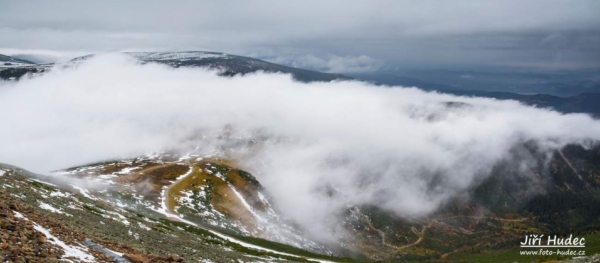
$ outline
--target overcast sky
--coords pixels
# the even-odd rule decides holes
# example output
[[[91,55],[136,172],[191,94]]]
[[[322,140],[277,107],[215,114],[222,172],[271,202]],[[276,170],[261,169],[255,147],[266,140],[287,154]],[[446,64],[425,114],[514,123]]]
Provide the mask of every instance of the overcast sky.
[[[393,67],[510,66],[558,69],[587,68],[600,68],[600,1],[557,1],[553,0],[533,1],[287,1],[65,1],[18,1],[0,0],[0,54],[39,54],[45,59],[62,59],[93,52],[133,50],[166,51],[197,50],[219,51],[242,55],[248,55],[290,65],[333,72],[363,72]]]

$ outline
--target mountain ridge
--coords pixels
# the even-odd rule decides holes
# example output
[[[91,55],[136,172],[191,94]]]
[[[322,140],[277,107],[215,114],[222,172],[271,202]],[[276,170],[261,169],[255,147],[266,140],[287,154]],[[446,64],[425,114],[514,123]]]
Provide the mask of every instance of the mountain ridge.
[[[182,67],[201,67],[219,70],[221,76],[227,76],[242,75],[259,71],[274,73],[285,73],[290,74],[298,81],[305,82],[322,81],[345,80],[353,79],[341,74],[326,73],[304,69],[290,67],[265,61],[259,59],[243,56],[234,55],[218,52],[196,51],[183,51],[179,52],[122,52],[138,59],[143,63],[154,63],[165,64],[175,68]],[[92,54],[72,59],[71,61],[81,61],[96,55]]]

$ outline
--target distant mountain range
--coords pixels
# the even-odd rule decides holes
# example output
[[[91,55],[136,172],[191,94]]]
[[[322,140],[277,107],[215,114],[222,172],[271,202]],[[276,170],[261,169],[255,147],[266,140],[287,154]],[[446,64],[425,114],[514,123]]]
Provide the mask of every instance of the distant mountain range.
[[[356,74],[350,75],[353,77],[393,86],[416,86],[427,89],[451,91],[458,90],[475,90],[493,92],[505,92],[523,94],[546,94],[565,97],[578,95],[584,93],[600,93],[600,70],[594,70],[544,71],[532,72],[528,70],[509,68],[482,68],[477,70],[451,69],[442,70],[438,69],[405,69],[385,70],[369,73]]]
[[[371,74],[360,74],[352,75],[352,77],[379,85],[415,87],[428,91],[434,91],[463,96],[472,96],[485,97],[505,100],[507,99],[519,101],[525,104],[542,108],[550,108],[563,113],[587,113],[600,118],[600,88],[581,87],[577,90],[588,91],[572,96],[559,96],[542,93],[538,94],[522,94],[511,92],[504,92],[469,89],[466,88],[427,82],[413,77],[409,77],[390,73],[373,73]]]
[[[573,96],[560,96],[545,94],[544,93],[528,95],[511,92],[499,92],[487,90],[469,89],[469,86],[462,87],[432,83],[420,79],[430,76],[422,73],[414,73],[421,78],[411,77],[388,73],[357,74],[350,76],[339,74],[324,73],[310,70],[295,68],[268,62],[259,59],[216,52],[191,51],[189,52],[125,52],[128,54],[139,59],[142,63],[159,63],[168,65],[172,67],[199,67],[219,70],[221,76],[231,76],[251,73],[259,71],[291,74],[296,80],[304,82],[343,80],[363,80],[379,85],[414,87],[429,91],[435,91],[464,96],[476,96],[500,99],[510,99],[519,101],[528,105],[534,105],[538,107],[551,108],[564,113],[587,113],[596,117],[600,116],[600,87],[595,81],[585,81],[576,87],[569,86],[572,91],[584,91]],[[39,75],[51,69],[54,64],[38,64],[28,61],[0,54],[0,79],[9,80],[17,80],[26,75]],[[545,76],[533,76],[518,74],[517,78],[529,81],[533,78],[549,78]],[[431,76],[438,81],[447,79],[447,74],[456,74],[455,72]],[[70,63],[84,60],[94,56],[93,54],[73,59]],[[489,81],[502,81],[501,76],[494,75]],[[558,91],[554,90],[547,93],[555,93]],[[464,78],[471,77],[467,73]],[[561,86],[565,90],[566,84]]]

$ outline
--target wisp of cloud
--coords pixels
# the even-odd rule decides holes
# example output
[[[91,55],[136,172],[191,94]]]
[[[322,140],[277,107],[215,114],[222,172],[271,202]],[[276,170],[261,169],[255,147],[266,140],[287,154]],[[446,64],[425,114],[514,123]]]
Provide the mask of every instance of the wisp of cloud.
[[[172,68],[155,64],[141,65],[125,55],[109,54],[90,59],[76,66],[55,69],[45,75],[16,82],[5,82],[0,85],[0,161],[38,172],[44,172],[92,162],[172,149],[197,149],[210,153],[223,148],[216,135],[226,127],[231,130],[230,140],[251,140],[258,143],[232,146],[237,152],[239,165],[253,172],[276,202],[279,210],[305,228],[313,236],[327,241],[337,213],[349,206],[374,205],[402,216],[421,216],[432,212],[445,200],[472,187],[479,179],[488,175],[496,163],[509,158],[511,148],[532,140],[548,153],[569,143],[583,143],[600,140],[600,122],[584,114],[561,114],[554,111],[526,106],[516,102],[428,93],[415,88],[384,87],[353,81],[322,83],[302,83],[294,81],[289,75],[259,73],[233,77],[220,77],[213,71],[195,68]]]

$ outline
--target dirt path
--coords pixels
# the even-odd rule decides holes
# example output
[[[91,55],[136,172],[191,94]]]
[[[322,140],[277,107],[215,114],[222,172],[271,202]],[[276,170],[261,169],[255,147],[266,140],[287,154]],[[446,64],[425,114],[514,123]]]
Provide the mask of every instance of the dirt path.
[[[411,227],[411,229],[419,238],[414,243],[407,245],[399,247],[397,248],[400,250],[414,246],[415,246],[419,244],[423,241],[425,237],[425,233],[428,228],[431,227],[434,222],[434,220],[430,220],[432,221],[429,221],[428,225],[422,227],[421,231],[419,232],[415,227]]]
[[[424,240],[426,231],[434,222],[434,220],[429,221],[428,225],[422,227],[421,231],[418,231],[416,227],[411,227],[411,231],[418,236],[418,239],[414,242],[410,244],[402,246],[397,246],[390,244],[389,245],[386,241],[386,233],[376,228],[372,223],[369,217],[361,213],[359,209],[355,207],[355,210],[365,221],[369,227],[370,228],[375,231],[378,232],[382,239],[382,244],[389,247],[399,250],[405,249],[419,244]]]
[[[528,218],[510,219],[499,218],[495,217],[481,216],[453,216],[451,217],[447,217],[438,219],[436,220],[442,221],[446,219],[459,218],[464,218],[483,219],[489,219],[501,221],[514,222],[520,222],[528,220]]]
[[[389,247],[393,248],[398,249],[398,247],[387,243],[386,240],[386,233],[380,230],[375,227],[374,226],[371,221],[366,215],[362,214],[358,208],[356,208],[356,212],[361,216],[362,216],[364,220],[371,229],[377,232],[378,232],[382,239],[382,244]]]
[[[134,181],[138,179],[139,179],[142,174],[149,173],[159,169],[164,168],[171,166],[180,164],[181,163],[173,162],[169,162],[171,163],[166,163],[159,165],[149,167],[138,171],[134,171],[127,175],[116,178],[115,181],[120,181],[125,182]]]
[[[164,196],[163,196],[167,212],[174,214],[173,208],[175,205],[173,202],[172,198],[170,198],[170,192],[172,189],[174,187],[190,176],[194,174],[194,172],[198,170],[195,166],[188,162],[189,168],[190,166],[190,171],[188,171],[186,176],[183,176],[168,186],[164,192]]]

